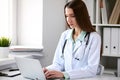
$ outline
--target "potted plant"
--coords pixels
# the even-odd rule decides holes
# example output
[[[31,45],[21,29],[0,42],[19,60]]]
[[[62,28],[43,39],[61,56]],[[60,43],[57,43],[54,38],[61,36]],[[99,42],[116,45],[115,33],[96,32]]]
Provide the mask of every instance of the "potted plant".
[[[11,42],[9,38],[5,37],[0,37],[0,58],[7,58],[9,53],[9,47]]]

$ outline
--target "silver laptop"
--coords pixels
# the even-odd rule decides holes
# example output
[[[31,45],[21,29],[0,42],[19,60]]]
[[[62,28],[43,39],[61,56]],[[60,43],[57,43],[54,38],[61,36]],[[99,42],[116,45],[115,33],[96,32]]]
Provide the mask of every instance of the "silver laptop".
[[[43,72],[42,67],[39,60],[35,59],[26,58],[16,57],[15,59],[18,67],[20,71],[22,76],[29,79],[38,80],[46,80],[45,76]]]

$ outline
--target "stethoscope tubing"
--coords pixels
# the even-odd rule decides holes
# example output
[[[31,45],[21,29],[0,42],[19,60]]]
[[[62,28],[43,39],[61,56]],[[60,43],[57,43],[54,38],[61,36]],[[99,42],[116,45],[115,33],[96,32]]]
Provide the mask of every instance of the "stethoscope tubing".
[[[85,46],[86,44],[86,48],[89,42],[90,32],[87,32],[84,38],[84,39],[88,36],[87,40]],[[66,39],[63,46],[62,51],[62,56],[60,57],[64,58],[64,51],[67,41],[67,39]],[[77,60],[79,60],[79,58],[74,58]],[[85,52],[85,51],[84,50],[84,52]]]

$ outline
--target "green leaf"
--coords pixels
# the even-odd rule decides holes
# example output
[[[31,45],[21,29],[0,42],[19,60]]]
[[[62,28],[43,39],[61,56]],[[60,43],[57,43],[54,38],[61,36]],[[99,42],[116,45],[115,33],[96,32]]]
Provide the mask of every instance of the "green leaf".
[[[0,40],[0,47],[9,47],[11,43],[10,39],[6,37],[1,37]]]

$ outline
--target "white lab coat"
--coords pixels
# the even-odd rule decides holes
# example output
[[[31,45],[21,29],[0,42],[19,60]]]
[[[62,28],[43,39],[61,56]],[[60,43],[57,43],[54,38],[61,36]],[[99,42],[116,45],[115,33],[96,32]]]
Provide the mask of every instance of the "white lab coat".
[[[101,40],[101,38],[98,34],[97,32],[92,32],[90,33],[89,42],[87,46],[86,45],[87,36],[84,41],[80,42],[80,40],[75,47],[73,51],[72,48],[72,44],[71,40],[67,40],[67,42],[64,49],[64,54],[62,54],[62,50],[65,40],[69,38],[71,33],[72,29],[70,29],[65,31],[64,31],[61,36],[57,47],[55,52],[54,61],[53,59],[53,64],[47,67],[49,69],[50,69],[66,72],[69,74],[70,78],[70,79],[83,78],[88,77],[92,77],[96,75],[98,66],[99,65],[100,57]]]

